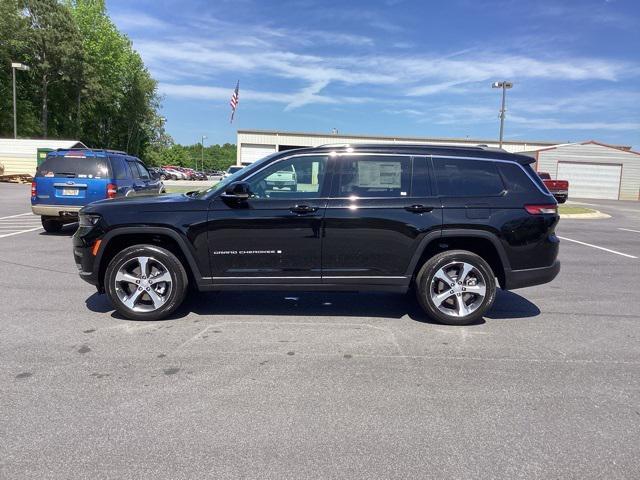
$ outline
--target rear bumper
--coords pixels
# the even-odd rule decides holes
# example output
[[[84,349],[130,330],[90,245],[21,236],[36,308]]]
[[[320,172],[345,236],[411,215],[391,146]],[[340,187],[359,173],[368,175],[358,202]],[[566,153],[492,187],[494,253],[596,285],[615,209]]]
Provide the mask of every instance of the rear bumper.
[[[560,261],[556,260],[551,266],[538,268],[518,270],[512,270],[506,273],[505,276],[506,284],[504,288],[510,290],[532,286],[551,282],[558,274],[560,270]]]
[[[79,210],[84,206],[58,205],[42,205],[36,204],[32,206],[32,212],[37,215],[46,216],[54,216],[73,217],[77,217]]]

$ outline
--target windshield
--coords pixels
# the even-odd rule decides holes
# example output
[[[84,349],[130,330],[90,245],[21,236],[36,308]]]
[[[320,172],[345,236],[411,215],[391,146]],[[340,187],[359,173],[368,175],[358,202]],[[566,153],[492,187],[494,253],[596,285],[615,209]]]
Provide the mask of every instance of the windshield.
[[[280,152],[276,152],[261,159],[245,167],[230,167],[228,171],[232,171],[231,168],[235,168],[239,169],[229,176],[223,179],[208,189],[198,193],[199,196],[214,194],[223,190],[228,185],[232,183],[242,176],[261,168],[265,163],[275,156]]]
[[[107,158],[84,158],[56,156],[48,156],[44,162],[36,169],[36,177],[54,177],[77,178],[110,178],[111,174]]]

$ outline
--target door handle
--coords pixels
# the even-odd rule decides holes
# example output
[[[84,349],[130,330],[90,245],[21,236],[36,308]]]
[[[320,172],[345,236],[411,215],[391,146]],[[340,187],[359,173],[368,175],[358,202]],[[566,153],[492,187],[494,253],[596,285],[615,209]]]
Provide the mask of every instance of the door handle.
[[[314,207],[306,205],[297,205],[295,206],[290,208],[290,211],[297,214],[304,214],[313,213],[317,211],[319,207]]]
[[[413,204],[415,205],[406,206],[405,209],[406,210],[413,213],[420,213],[431,212],[433,209],[433,207],[420,204]]]

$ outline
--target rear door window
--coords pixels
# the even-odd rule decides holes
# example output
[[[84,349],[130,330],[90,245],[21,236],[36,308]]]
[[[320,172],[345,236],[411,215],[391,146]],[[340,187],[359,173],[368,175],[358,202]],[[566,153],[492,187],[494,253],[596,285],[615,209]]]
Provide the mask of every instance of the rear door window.
[[[48,156],[42,164],[36,168],[36,177],[54,177],[95,179],[100,179],[111,178],[110,166],[107,158],[85,158],[57,156]]]
[[[482,160],[450,158],[434,158],[435,174],[439,195],[453,197],[478,196],[498,196],[506,189],[494,162]]]
[[[120,180],[126,179],[130,178],[130,173],[128,167],[123,159],[119,157],[111,157],[110,159],[113,172],[115,179]]]
[[[131,174],[132,179],[140,179],[141,177],[135,161],[127,161]]]
[[[345,156],[339,159],[340,170],[337,191],[334,196],[341,197],[355,196],[359,198],[383,198],[406,197],[410,196],[411,182],[411,160],[409,156],[384,156],[365,155],[361,156]]]

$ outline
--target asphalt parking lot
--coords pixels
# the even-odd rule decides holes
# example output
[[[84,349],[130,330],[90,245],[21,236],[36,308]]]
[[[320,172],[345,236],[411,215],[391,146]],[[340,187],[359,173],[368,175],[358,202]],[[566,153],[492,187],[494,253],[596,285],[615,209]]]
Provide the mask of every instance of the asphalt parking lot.
[[[640,314],[635,309],[640,281],[640,202],[584,201],[613,216],[602,220],[562,220],[560,225],[562,273],[552,284],[501,293],[485,322],[466,328],[430,323],[413,299],[398,295],[309,293],[213,293],[193,295],[173,319],[156,322],[127,321],[114,315],[106,299],[78,277],[71,253],[72,227],[57,235],[45,235],[29,212],[28,185],[0,185],[0,478],[262,478],[520,478],[631,479],[640,477]]]

